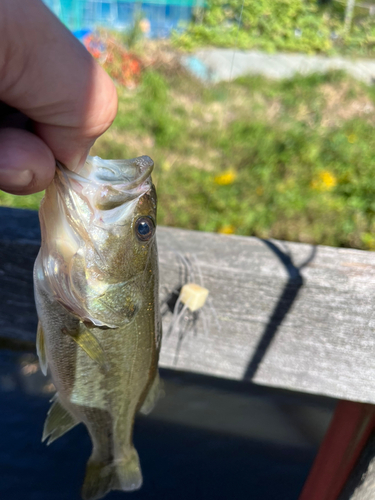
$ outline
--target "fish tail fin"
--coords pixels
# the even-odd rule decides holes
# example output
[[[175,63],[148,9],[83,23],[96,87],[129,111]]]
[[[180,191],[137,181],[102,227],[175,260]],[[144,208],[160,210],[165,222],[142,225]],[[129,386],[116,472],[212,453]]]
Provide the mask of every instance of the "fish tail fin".
[[[124,458],[114,460],[111,464],[98,461],[91,458],[87,465],[85,478],[81,493],[83,500],[97,500],[105,496],[111,490],[133,491],[139,489],[142,484],[142,475],[137,452],[133,446]]]
[[[85,477],[81,492],[82,500],[97,500],[105,496],[112,489],[116,479],[116,469],[112,463],[108,464],[90,459],[87,464]]]
[[[114,465],[116,469],[116,481],[113,487],[113,489],[124,491],[132,491],[137,490],[141,487],[143,482],[140,464],[138,454],[135,448],[132,446],[123,457],[114,461]]]

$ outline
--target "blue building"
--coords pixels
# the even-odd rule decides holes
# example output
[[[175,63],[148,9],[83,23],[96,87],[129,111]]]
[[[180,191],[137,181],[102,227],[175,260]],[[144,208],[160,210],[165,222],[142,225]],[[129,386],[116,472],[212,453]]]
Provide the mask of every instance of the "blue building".
[[[119,30],[126,29],[132,22],[135,12],[140,10],[149,21],[151,26],[150,36],[154,38],[167,38],[173,29],[179,29],[191,19],[194,7],[203,5],[204,0],[149,0],[145,1],[123,0],[43,0],[68,28],[74,31],[94,29],[99,26]]]

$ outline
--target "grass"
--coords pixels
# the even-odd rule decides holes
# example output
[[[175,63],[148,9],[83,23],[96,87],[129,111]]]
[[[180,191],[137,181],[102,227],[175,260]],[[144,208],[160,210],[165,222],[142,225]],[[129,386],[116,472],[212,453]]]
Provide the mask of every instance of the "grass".
[[[142,84],[135,90],[120,89],[119,113],[112,128],[96,143],[93,153],[106,158],[124,158],[147,154],[155,160],[154,180],[157,187],[159,203],[159,224],[206,231],[279,238],[287,240],[375,250],[375,187],[373,166],[375,153],[375,94],[372,89],[350,79],[341,73],[304,77],[278,82],[256,77],[248,77],[210,87],[203,85],[178,68],[167,70],[161,67],[144,73]],[[18,197],[0,193],[0,204],[36,209],[41,195]]]

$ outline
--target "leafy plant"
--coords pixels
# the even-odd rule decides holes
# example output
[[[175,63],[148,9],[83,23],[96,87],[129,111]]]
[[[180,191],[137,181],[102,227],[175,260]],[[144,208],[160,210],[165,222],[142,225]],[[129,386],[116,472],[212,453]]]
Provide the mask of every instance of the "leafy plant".
[[[184,33],[174,32],[173,41],[176,46],[189,50],[202,46],[235,47],[239,49],[261,49],[269,52],[284,51],[332,54],[338,52],[370,55],[375,52],[375,20],[370,17],[357,17],[350,34],[344,32],[344,12],[342,6],[333,1],[330,5],[321,5],[315,0],[207,0],[207,7],[199,18],[194,20]]]

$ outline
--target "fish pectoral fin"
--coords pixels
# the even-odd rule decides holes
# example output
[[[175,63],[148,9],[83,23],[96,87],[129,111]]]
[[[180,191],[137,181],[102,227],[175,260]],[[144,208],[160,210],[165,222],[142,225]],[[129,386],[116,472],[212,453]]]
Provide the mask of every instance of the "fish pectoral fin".
[[[101,367],[104,371],[108,371],[108,364],[106,358],[105,353],[95,335],[82,323],[80,323],[79,328],[72,332],[65,329],[62,332],[67,334],[84,350],[87,355]]]
[[[62,406],[58,398],[57,393],[53,399],[52,398],[53,403],[50,408],[48,412],[43,431],[42,442],[49,438],[47,444],[48,445],[76,426],[79,422]]]
[[[46,355],[45,342],[44,333],[40,320],[38,323],[37,331],[36,344],[36,348],[39,360],[40,367],[43,374],[47,375],[48,364]]]
[[[151,386],[141,407],[140,410],[141,413],[146,415],[150,413],[153,409],[163,392],[162,386],[162,382],[160,379],[159,373],[157,373]]]

